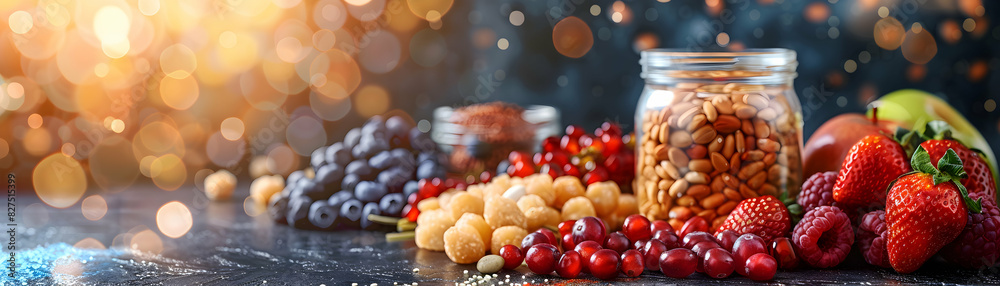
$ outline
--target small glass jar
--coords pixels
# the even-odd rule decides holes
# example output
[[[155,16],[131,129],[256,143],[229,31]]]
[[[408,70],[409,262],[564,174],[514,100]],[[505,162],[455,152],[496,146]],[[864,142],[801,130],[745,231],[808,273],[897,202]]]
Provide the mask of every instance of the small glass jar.
[[[741,200],[765,195],[794,197],[799,191],[802,181],[801,159],[802,139],[802,120],[801,107],[793,87],[797,64],[795,52],[787,49],[762,49],[737,52],[690,52],[666,49],[641,51],[642,76],[645,81],[645,87],[638,104],[636,114],[636,193],[641,213],[651,219],[666,219],[678,230],[689,217],[700,216],[707,220],[713,230],[718,228]]]
[[[498,102],[492,102],[458,108],[440,107],[434,110],[434,122],[431,136],[448,155],[448,160],[452,173],[477,176],[484,171],[494,172],[501,161],[506,160],[511,151],[536,152],[544,138],[559,134],[559,111],[551,106],[534,105],[523,108],[513,104]]]

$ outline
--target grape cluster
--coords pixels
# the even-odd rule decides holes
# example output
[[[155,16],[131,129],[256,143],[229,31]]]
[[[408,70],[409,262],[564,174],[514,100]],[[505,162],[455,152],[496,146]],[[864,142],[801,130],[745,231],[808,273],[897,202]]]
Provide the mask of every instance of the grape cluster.
[[[268,206],[268,213],[273,220],[279,223],[286,223],[297,228],[326,230],[363,228],[370,229],[377,227],[368,218],[371,214],[399,217],[407,203],[406,196],[418,192],[417,180],[444,177],[447,169],[441,164],[443,155],[438,151],[436,143],[425,133],[416,128],[409,120],[397,115],[384,120],[382,116],[373,116],[361,127],[355,128],[346,133],[343,141],[316,149],[310,156],[310,168],[293,172],[286,178],[286,185],[279,195],[272,196]]]

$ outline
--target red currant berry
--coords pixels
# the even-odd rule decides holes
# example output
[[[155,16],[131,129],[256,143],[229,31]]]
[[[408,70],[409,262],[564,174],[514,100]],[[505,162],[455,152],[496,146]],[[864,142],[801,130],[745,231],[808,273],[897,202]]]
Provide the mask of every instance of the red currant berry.
[[[549,162],[545,160],[543,154],[541,153],[535,153],[532,157],[532,162],[536,165],[540,166],[547,163]]]
[[[574,223],[573,231],[572,234],[575,245],[587,240],[603,243],[605,239],[605,234],[607,233],[605,225],[600,219],[593,217],[585,217],[578,220]]]
[[[521,245],[522,249],[527,249],[537,244],[549,244],[556,245],[548,240],[548,236],[538,232],[534,232],[529,234],[522,239]]]
[[[667,246],[667,249],[671,249],[681,247],[683,246],[681,240],[677,236],[675,232],[671,229],[667,229],[663,230],[659,230],[654,233],[653,238],[662,242]]]
[[[738,238],[734,244],[732,253],[734,260],[736,263],[736,271],[743,276],[747,276],[745,264],[746,264],[748,258],[753,255],[761,253],[766,254],[767,252],[767,248],[763,239],[756,235],[752,234],[744,234]]]
[[[779,237],[772,240],[769,250],[769,254],[777,261],[778,265],[781,269],[794,269],[798,264],[799,260],[794,249],[791,239],[784,237]]]
[[[680,248],[676,248],[662,253],[659,258],[658,263],[660,271],[666,276],[674,278],[684,278],[689,276],[695,272],[698,262],[698,257],[694,252],[688,249]]]
[[[572,250],[568,250],[562,254],[559,260],[555,270],[558,275],[563,278],[575,278],[581,273],[583,265],[583,257],[578,253]]]
[[[601,124],[600,130],[604,131],[605,134],[610,134],[616,136],[621,136],[622,132],[620,126],[616,123],[609,122],[605,122]]]
[[[684,237],[688,234],[696,231],[707,232],[708,230],[708,223],[703,217],[696,216],[687,220],[682,227],[678,233],[678,237]]]
[[[767,281],[772,279],[776,273],[777,269],[777,263],[775,259],[766,253],[758,253],[749,257],[746,262],[745,267],[746,276],[750,279],[756,281]]]
[[[710,234],[706,232],[699,231],[693,232],[686,235],[683,239],[683,246],[689,249],[693,248],[697,243],[709,241],[712,242],[716,242],[716,239]]]
[[[481,173],[479,177],[480,182],[485,183],[486,183],[490,182],[493,176],[493,174],[489,171],[485,171]]]
[[[557,261],[559,258],[559,253],[557,248],[550,244],[537,244],[528,249],[527,253],[525,256],[525,261],[529,269],[536,274],[547,274],[552,273],[555,269]]]
[[[505,245],[500,249],[499,254],[504,260],[504,264],[503,268],[509,270],[514,269],[521,265],[525,257],[520,248],[516,246],[512,245]]]
[[[508,156],[508,160],[512,165],[518,162],[526,163],[530,162],[531,155],[525,152],[519,151],[512,151]]]
[[[555,136],[552,136],[545,138],[542,143],[542,149],[547,152],[555,151],[560,150],[560,141],[559,137]]]
[[[583,176],[583,180],[587,186],[595,183],[607,181],[609,176],[606,170],[601,166],[597,166],[592,170]]]
[[[595,253],[603,248],[600,243],[593,241],[583,241],[576,245],[573,250],[580,254],[585,262],[583,268],[584,272],[589,272],[589,265],[590,257]]]
[[[660,240],[650,239],[643,248],[642,252],[644,256],[644,264],[647,269],[651,270],[656,271],[660,264],[658,263],[660,255],[667,250],[666,245],[659,241]]]
[[[645,217],[639,214],[633,214],[625,218],[623,225],[623,232],[628,239],[632,241],[651,238],[652,234],[650,221]]]
[[[621,271],[625,276],[630,277],[637,277],[643,273],[644,269],[644,258],[640,251],[632,249],[630,249],[621,254]]]
[[[584,130],[581,126],[577,125],[568,125],[565,130],[566,135],[572,137],[578,138],[583,135],[584,135],[585,131]]]
[[[579,178],[581,178],[581,173],[579,169],[575,166],[571,164],[566,164],[564,165],[563,166],[563,171],[565,175],[572,176]]]
[[[625,252],[626,250],[630,249],[631,244],[629,240],[625,235],[620,232],[615,232],[608,235],[604,244],[604,248],[608,249],[612,249],[620,254]]]
[[[539,174],[546,174],[550,176],[552,178],[557,178],[563,176],[564,174],[562,171],[562,167],[560,167],[554,163],[546,163],[548,164],[540,165],[541,166],[538,171]]]
[[[713,278],[721,279],[730,276],[735,269],[735,263],[731,254],[727,251],[721,248],[714,248],[707,251],[703,257],[701,264],[703,265],[704,273]]]
[[[740,235],[732,229],[726,229],[722,231],[717,233],[716,234],[716,239],[719,244],[728,251],[732,251],[733,245]]]
[[[651,233],[655,233],[659,230],[668,230],[672,232],[674,232],[674,230],[667,221],[661,220],[656,220],[651,222]]]
[[[572,154],[578,154],[580,151],[580,147],[578,139],[576,139],[580,137],[571,137],[567,135],[562,137],[560,141],[560,145],[561,149]]]
[[[602,249],[593,254],[590,258],[588,267],[592,275],[603,280],[610,280],[616,278],[619,272],[619,254],[613,250],[607,249]]]
[[[558,224],[559,234],[562,235],[571,234],[572,232],[573,227],[575,223],[575,220],[568,220],[562,222]]]

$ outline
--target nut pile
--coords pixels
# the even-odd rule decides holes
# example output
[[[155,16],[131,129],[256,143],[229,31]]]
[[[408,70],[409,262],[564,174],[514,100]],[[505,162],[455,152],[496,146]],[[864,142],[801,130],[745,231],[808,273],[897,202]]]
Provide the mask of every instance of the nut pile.
[[[475,263],[487,253],[500,254],[500,248],[505,245],[520,245],[522,240],[531,231],[547,227],[553,228],[562,221],[595,216],[618,225],[628,216],[638,212],[636,198],[629,194],[623,194],[613,181],[592,184],[585,188],[578,178],[571,176],[552,178],[546,174],[534,174],[524,178],[502,175],[492,178],[491,182],[468,186],[466,191],[451,189],[437,196],[422,200],[417,206],[420,212],[414,235],[417,246],[426,249],[445,252],[452,261],[462,264]]]
[[[651,219],[670,219],[670,224],[676,227],[692,216],[700,216],[710,222],[715,230],[741,200],[763,195],[796,194],[800,184],[800,136],[795,113],[781,90],[772,90],[760,85],[742,85],[730,83],[725,85],[706,85],[676,90],[672,101],[662,109],[649,109],[643,114],[638,142],[638,189],[636,194],[640,201],[640,212]]]

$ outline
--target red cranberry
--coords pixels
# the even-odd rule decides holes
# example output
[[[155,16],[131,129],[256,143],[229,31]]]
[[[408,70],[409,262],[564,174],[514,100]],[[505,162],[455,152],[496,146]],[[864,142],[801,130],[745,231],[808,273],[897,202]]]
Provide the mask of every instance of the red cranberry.
[[[784,237],[774,238],[770,246],[769,253],[776,260],[780,269],[794,269],[798,264],[799,260],[793,246],[791,239]]]
[[[522,239],[521,246],[523,249],[527,249],[537,244],[555,244],[548,240],[548,237],[543,234],[539,232],[534,232],[529,234]]]
[[[499,254],[504,260],[504,264],[503,268],[508,270],[516,268],[521,265],[525,257],[520,248],[516,246],[512,245],[505,245],[500,249]]]
[[[676,248],[662,253],[658,261],[660,271],[666,276],[674,278],[684,278],[694,273],[697,267],[698,261],[697,255],[692,250],[681,248]]]
[[[675,233],[672,229],[667,229],[665,230],[659,230],[654,233],[653,239],[659,240],[664,243],[667,247],[669,249],[677,248],[682,246],[682,243]]]
[[[519,151],[511,151],[513,152],[509,153],[508,158],[507,158],[511,165],[513,165],[517,163],[518,162],[526,163],[530,162],[530,154],[525,152]]]
[[[695,216],[686,221],[683,225],[681,229],[678,233],[678,237],[684,237],[690,233],[699,231],[704,232],[708,232],[708,223],[703,217]]]
[[[591,274],[600,279],[604,280],[608,280],[616,278],[619,272],[619,254],[613,250],[607,249],[602,249],[593,254],[590,258],[588,267]]]
[[[561,166],[570,163],[569,156],[565,152],[559,151],[554,151],[548,152],[543,153],[543,160],[547,162],[552,163],[559,166],[559,170],[562,170]]]
[[[575,278],[581,273],[583,265],[583,258],[577,251],[569,250],[562,254],[559,260],[555,270],[557,274],[561,277],[566,278]]]
[[[530,175],[535,173],[534,166],[532,166],[530,162],[516,162],[509,166],[507,170],[508,175],[512,177],[516,176],[519,177],[526,177]]]
[[[539,166],[541,166],[538,171],[539,174],[546,174],[553,178],[557,178],[563,176],[564,172],[562,171],[562,167],[554,163],[548,163]]]
[[[609,177],[609,175],[605,169],[601,166],[597,166],[595,169],[589,172],[584,175],[583,180],[587,186],[595,183],[607,181]]]
[[[645,240],[634,241],[632,244],[632,248],[641,252],[642,252],[649,239]]]
[[[555,233],[554,233],[550,230],[546,228],[541,228],[537,230],[534,232],[543,234],[548,239],[549,243],[558,246],[559,242],[556,237]]]
[[[630,249],[621,254],[621,272],[629,277],[637,277],[643,273],[644,269],[644,258],[640,251],[632,249]]]
[[[587,240],[603,243],[605,239],[606,229],[605,225],[600,219],[593,217],[584,217],[575,222],[572,233],[574,242],[577,244]]]
[[[563,171],[565,175],[569,176],[573,176],[579,178],[583,177],[580,171],[575,165],[567,163],[563,165]]]
[[[701,241],[694,246],[690,249],[695,252],[699,259],[704,258],[704,257],[708,250],[713,249],[722,248],[716,242],[712,241]],[[702,261],[700,259],[697,270],[699,272],[704,272],[703,267]]]
[[[736,264],[736,271],[743,276],[747,276],[745,264],[750,256],[760,253],[767,254],[767,249],[764,240],[758,236],[753,234],[744,234],[737,239],[733,246],[732,254]]]
[[[544,160],[543,155],[542,153],[535,153],[532,157],[532,162],[536,165],[540,166],[548,163],[548,161]]]
[[[576,245],[573,240],[571,234],[565,234],[564,236],[563,234],[561,241],[561,245],[563,250],[569,250],[574,249]]]
[[[644,264],[647,269],[651,270],[656,271],[659,265],[658,261],[660,256],[663,252],[667,250],[666,246],[661,241],[653,239],[648,241],[644,247],[642,251],[644,258]]]
[[[732,251],[733,245],[740,235],[733,230],[729,229],[722,230],[724,231],[716,233],[716,239],[718,243],[728,251]]]
[[[651,232],[655,234],[657,231],[662,230],[668,230],[672,232],[674,232],[675,231],[669,223],[669,222],[662,220],[655,220],[657,221],[652,221],[650,226],[651,228]]]
[[[562,222],[558,224],[559,234],[560,236],[570,234],[572,233],[572,230],[575,223],[575,220],[568,220]]]
[[[749,279],[757,281],[767,281],[772,279],[776,273],[777,269],[777,263],[775,259],[766,253],[758,253],[749,257],[745,265],[745,271]]]
[[[576,245],[573,250],[579,253],[583,258],[584,263],[583,268],[583,272],[589,272],[589,262],[592,255],[603,248],[600,243],[593,241],[584,241]]]
[[[699,231],[690,233],[683,237],[683,247],[690,249],[695,245],[701,242],[709,241],[716,242],[715,237],[708,233]]]
[[[650,238],[652,234],[650,221],[645,217],[639,214],[634,214],[629,216],[624,220],[623,227],[623,232],[628,239],[633,241]]]
[[[557,248],[550,244],[537,244],[528,249],[525,259],[526,264],[531,271],[537,274],[549,274],[555,270],[556,263],[559,258],[559,253]]]
[[[604,244],[604,248],[613,250],[619,253],[619,254],[623,253],[630,248],[630,241],[625,235],[620,232],[616,232],[609,234]]]
[[[725,278],[732,274],[736,267],[732,255],[727,251],[721,248],[714,248],[707,251],[703,257],[701,265],[703,265],[704,273],[713,278],[722,279],[720,278]]]
[[[604,131],[604,134],[608,134],[616,136],[621,136],[622,132],[621,129],[618,124],[605,121],[607,122],[602,123],[600,130]]]

